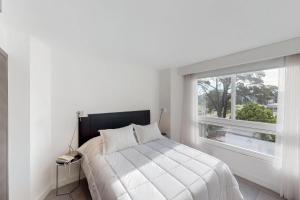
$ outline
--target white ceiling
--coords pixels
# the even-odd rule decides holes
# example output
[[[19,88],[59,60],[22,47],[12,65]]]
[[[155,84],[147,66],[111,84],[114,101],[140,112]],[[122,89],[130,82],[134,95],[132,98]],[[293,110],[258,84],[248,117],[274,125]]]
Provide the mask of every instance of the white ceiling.
[[[295,37],[300,36],[300,0],[294,0],[162,0],[27,0],[4,0],[4,13],[0,15],[3,21],[19,28],[27,29],[33,36],[45,38],[50,43],[77,50],[103,59],[126,64],[148,66],[157,68],[176,67],[185,65],[272,43]]]

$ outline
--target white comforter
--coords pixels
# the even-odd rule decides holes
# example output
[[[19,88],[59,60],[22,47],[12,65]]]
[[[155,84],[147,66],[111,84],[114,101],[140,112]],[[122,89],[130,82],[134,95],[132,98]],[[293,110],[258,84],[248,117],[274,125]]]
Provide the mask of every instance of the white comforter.
[[[226,164],[217,159],[202,152],[167,139],[160,139],[142,145],[138,145],[127,149],[104,156],[100,154],[87,158],[84,154],[84,159],[83,168],[88,181],[93,200],[159,200],[163,199],[186,200],[194,199],[205,200],[242,200],[243,198],[239,190],[237,182]]]

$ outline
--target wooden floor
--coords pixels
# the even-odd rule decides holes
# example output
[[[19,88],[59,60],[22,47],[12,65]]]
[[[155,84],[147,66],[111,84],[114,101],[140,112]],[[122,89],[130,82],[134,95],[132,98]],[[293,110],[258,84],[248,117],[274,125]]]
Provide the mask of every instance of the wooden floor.
[[[239,182],[240,189],[243,195],[245,200],[284,200],[279,197],[279,195],[267,189],[257,185],[257,184],[253,183],[239,177],[236,177],[238,182]],[[81,183],[80,187],[76,190],[73,192],[71,196],[67,195],[63,196],[57,196],[55,195],[55,191],[53,191],[47,196],[45,200],[72,200],[70,199],[77,200],[91,200],[91,198],[86,180],[84,179]],[[66,191],[73,187],[77,183],[73,183],[61,188],[61,191]]]

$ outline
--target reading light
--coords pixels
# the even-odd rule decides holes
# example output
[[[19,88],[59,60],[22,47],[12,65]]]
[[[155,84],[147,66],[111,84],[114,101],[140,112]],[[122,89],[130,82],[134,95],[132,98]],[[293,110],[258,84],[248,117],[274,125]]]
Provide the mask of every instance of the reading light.
[[[167,111],[167,109],[165,108],[161,108],[160,111],[161,111],[160,114],[159,124],[158,124],[160,127],[160,123],[162,118],[163,113],[166,113]]]
[[[68,146],[68,150],[70,155],[74,154],[75,152],[75,150],[72,146],[73,141],[78,125],[76,122],[76,126],[75,126],[73,134],[70,142]],[[85,111],[77,111],[76,114],[78,119],[81,120],[81,118],[86,116],[84,112]]]
[[[85,115],[84,111],[77,111],[76,113],[78,118],[85,117]]]

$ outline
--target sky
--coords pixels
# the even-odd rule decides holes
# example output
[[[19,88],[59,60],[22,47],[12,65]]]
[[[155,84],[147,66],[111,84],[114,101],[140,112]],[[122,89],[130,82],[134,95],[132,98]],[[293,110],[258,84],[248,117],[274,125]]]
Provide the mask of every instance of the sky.
[[[264,70],[264,71],[266,75],[263,79],[265,84],[268,85],[273,85],[278,86],[279,74],[279,69],[270,69],[268,70]]]

